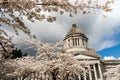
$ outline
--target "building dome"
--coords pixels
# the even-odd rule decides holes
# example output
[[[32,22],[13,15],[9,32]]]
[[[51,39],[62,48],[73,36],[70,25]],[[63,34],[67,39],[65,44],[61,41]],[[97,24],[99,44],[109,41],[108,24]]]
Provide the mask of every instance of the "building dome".
[[[70,37],[81,37],[79,36],[84,37],[88,40],[88,38],[82,33],[78,27],[77,28],[75,23],[74,25],[73,23],[72,28],[70,31],[69,30],[64,40]]]
[[[69,31],[68,32],[66,36],[63,41],[64,41],[64,48],[66,52],[77,51],[86,51],[87,49],[88,44],[87,46],[88,39],[80,30],[80,29],[76,27],[76,24],[73,24],[71,30]]]

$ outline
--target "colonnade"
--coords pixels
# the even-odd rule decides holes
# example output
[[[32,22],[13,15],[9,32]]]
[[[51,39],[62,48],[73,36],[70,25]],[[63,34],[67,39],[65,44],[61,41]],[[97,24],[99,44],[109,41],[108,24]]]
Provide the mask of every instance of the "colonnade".
[[[103,80],[103,75],[101,69],[101,67],[99,63],[97,63],[95,64],[87,66],[91,69],[93,69],[88,71],[90,72],[86,73],[84,71],[84,76],[83,77],[79,76],[79,80]],[[87,76],[87,74],[88,74],[88,75]]]
[[[67,48],[76,46],[80,47],[84,47],[87,48],[87,42],[84,38],[74,37],[75,38],[70,38],[65,41],[65,43],[64,47]]]

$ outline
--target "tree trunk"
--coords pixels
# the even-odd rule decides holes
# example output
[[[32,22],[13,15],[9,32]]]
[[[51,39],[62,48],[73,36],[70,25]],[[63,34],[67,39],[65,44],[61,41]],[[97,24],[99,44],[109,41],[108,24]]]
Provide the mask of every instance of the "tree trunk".
[[[52,72],[52,78],[53,80],[57,80],[56,77],[55,72]]]
[[[57,80],[58,70],[58,68],[53,69],[53,72],[51,73],[52,75],[52,80]]]

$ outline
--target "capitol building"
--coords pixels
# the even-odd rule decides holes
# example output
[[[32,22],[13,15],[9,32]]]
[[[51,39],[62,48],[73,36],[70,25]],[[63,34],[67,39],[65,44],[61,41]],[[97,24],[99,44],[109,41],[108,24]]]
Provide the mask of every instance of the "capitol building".
[[[110,69],[110,68],[114,68],[116,65],[120,64],[120,61],[118,60],[101,60],[100,56],[97,54],[93,48],[89,48],[88,45],[88,39],[85,34],[81,32],[79,28],[75,25],[77,24],[73,24],[72,27],[73,28],[69,31],[68,32],[63,41],[65,42],[64,45],[64,49],[65,53],[66,53],[74,55],[74,56],[76,59],[85,63],[92,63],[89,66],[89,68],[93,70],[94,71],[89,71],[89,75],[87,77],[85,73],[84,76],[85,77],[80,77],[79,80],[105,80],[104,75],[103,77],[103,73]]]

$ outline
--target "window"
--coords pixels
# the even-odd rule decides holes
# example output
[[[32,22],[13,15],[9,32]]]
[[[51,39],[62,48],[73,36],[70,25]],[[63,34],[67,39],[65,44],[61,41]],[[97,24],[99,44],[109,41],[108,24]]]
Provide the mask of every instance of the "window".
[[[74,41],[74,37],[72,40],[73,40],[73,47],[75,45]]]
[[[84,39],[82,39],[83,47],[84,45]]]
[[[75,46],[77,46],[77,38],[75,38]]]
[[[78,47],[79,45],[79,37],[78,39]]]
[[[70,40],[68,40],[68,45],[70,48]]]

